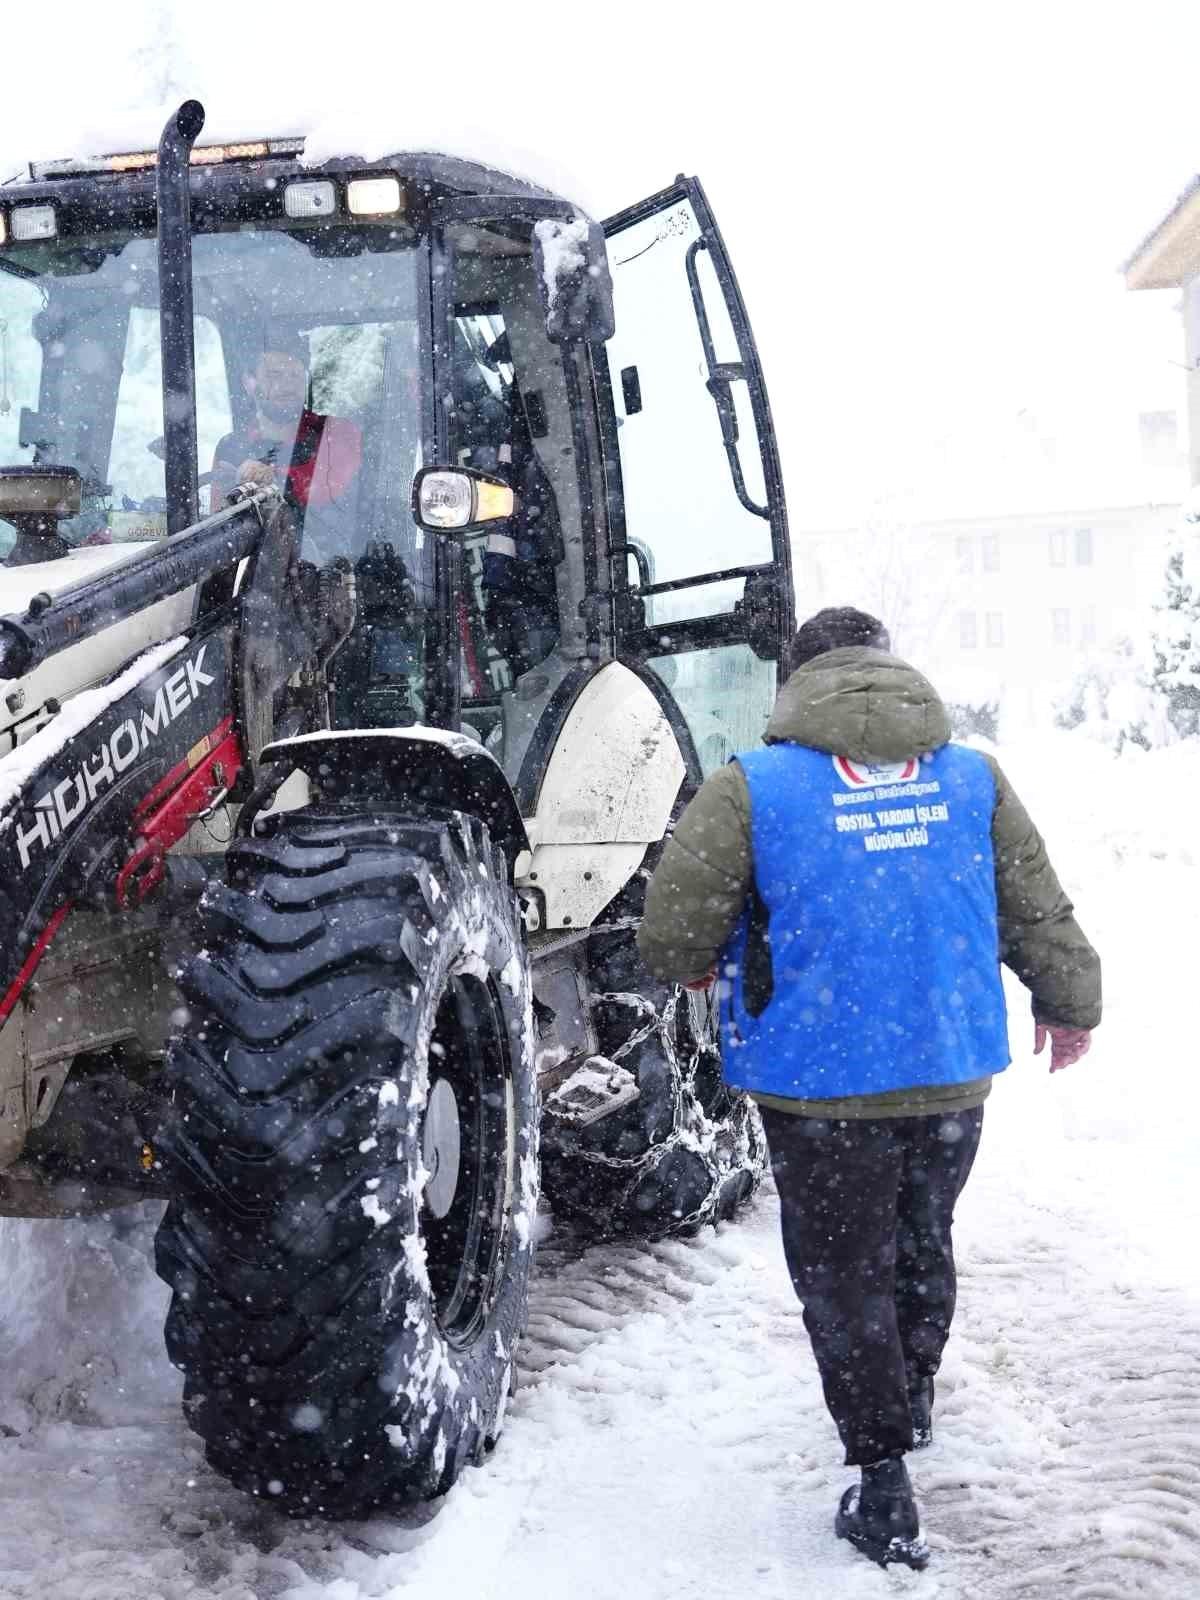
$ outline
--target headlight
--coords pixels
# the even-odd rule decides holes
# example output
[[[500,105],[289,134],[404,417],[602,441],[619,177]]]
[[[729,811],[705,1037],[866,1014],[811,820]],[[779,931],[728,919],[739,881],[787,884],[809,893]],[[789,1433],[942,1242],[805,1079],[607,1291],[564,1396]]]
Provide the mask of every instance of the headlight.
[[[511,487],[502,481],[468,468],[425,468],[418,473],[414,488],[414,517],[421,526],[437,532],[464,531],[484,523],[513,516],[516,498]]]
[[[15,206],[11,213],[11,229],[14,242],[36,241],[54,237],[57,232],[56,209],[51,205],[29,205]]]
[[[469,524],[474,503],[474,495],[471,483],[462,473],[451,471],[434,471],[421,479],[418,497],[418,519],[422,524],[438,530],[453,530],[463,528]]]
[[[365,216],[383,216],[400,212],[402,201],[402,193],[399,178],[388,176],[353,179],[347,185],[347,200],[350,212],[354,215]]]
[[[334,186],[330,180],[317,181],[300,181],[287,184],[284,190],[284,212],[289,218],[301,219],[330,216],[334,213],[336,202]]]

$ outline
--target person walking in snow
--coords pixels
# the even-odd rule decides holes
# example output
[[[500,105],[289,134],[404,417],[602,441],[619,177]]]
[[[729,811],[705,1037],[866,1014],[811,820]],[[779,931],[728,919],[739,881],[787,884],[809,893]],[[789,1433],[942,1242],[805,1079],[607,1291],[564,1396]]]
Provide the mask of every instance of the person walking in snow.
[[[862,1469],[837,1508],[835,1532],[879,1563],[924,1567],[928,1558],[904,1457],[931,1440],[934,1384],[956,1305],[952,1215],[975,1158],[991,1077],[1009,1064],[1001,960],[1032,992],[1036,1052],[1050,1039],[1052,1073],[1081,1058],[1100,1019],[1100,969],[1030,819],[992,756],[951,742],[948,713],[928,680],[894,655],[881,622],[850,607],[821,611],[797,630],[763,748],[739,757],[707,778],[681,817],[649,885],[638,949],[656,977],[698,988],[718,982],[725,1079],[754,1096],[762,1113],[779,1200],[785,1255],[847,1464]]]

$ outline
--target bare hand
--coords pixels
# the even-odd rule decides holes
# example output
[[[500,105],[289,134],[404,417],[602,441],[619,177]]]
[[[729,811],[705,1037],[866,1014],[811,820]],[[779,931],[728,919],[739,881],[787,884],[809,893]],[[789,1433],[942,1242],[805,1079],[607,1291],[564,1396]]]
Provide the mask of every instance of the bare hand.
[[[703,992],[712,987],[716,980],[717,975],[715,967],[708,971],[703,977],[697,979],[684,982],[682,987],[693,992]]]
[[[237,470],[235,481],[238,486],[248,484],[270,487],[276,483],[276,475],[274,467],[267,463],[255,460],[246,460]]]
[[[1091,1039],[1091,1031],[1035,1022],[1035,1034],[1034,1055],[1041,1054],[1048,1034],[1051,1042],[1051,1056],[1050,1073],[1060,1070],[1077,1061],[1089,1051]]]

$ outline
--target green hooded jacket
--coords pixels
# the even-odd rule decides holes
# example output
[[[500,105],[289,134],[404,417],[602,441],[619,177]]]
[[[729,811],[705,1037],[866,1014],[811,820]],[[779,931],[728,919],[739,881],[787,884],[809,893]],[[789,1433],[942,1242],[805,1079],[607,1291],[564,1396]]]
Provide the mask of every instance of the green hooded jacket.
[[[741,768],[733,761],[708,777],[680,818],[649,885],[637,946],[654,975],[670,982],[694,981],[711,971],[744,909],[754,879],[749,792]],[[766,732],[767,742],[787,741],[868,763],[900,762],[939,748],[951,738],[948,714],[932,685],[916,670],[891,654],[862,647],[828,651],[799,668],[782,687]],[[1074,918],[1072,905],[1059,884],[1041,838],[998,764],[989,756],[996,796],[992,825],[1000,955],[1031,992],[1036,1021],[1090,1030],[1100,1022],[1101,1000],[1099,959]],[[856,1118],[930,1114],[963,1110],[983,1104],[992,1080],[985,1078],[963,1084],[920,1088],[831,1101],[785,1100],[762,1095],[763,1104],[805,1115]]]

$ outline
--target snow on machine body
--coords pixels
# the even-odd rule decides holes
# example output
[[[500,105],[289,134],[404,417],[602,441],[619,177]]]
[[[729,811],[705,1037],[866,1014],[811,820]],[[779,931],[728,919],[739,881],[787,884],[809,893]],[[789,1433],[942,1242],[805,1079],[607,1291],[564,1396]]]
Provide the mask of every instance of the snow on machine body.
[[[524,1318],[540,1176],[554,1210],[593,1234],[656,1236],[731,1214],[757,1183],[765,1152],[753,1107],[722,1089],[710,999],[655,985],[632,944],[646,877],[673,817],[703,774],[760,736],[793,609],[783,494],[765,389],[739,292],[699,184],[686,178],[599,227],[564,199],[485,167],[427,154],[302,165],[298,140],[197,146],[204,113],[188,101],[152,152],[50,164],[0,189],[0,519],[0,872],[0,1214],[57,1217],[165,1197],[157,1266],[173,1290],[167,1348],[185,1376],[185,1410],[218,1471],[291,1511],[343,1515],[440,1492],[499,1435]]]

